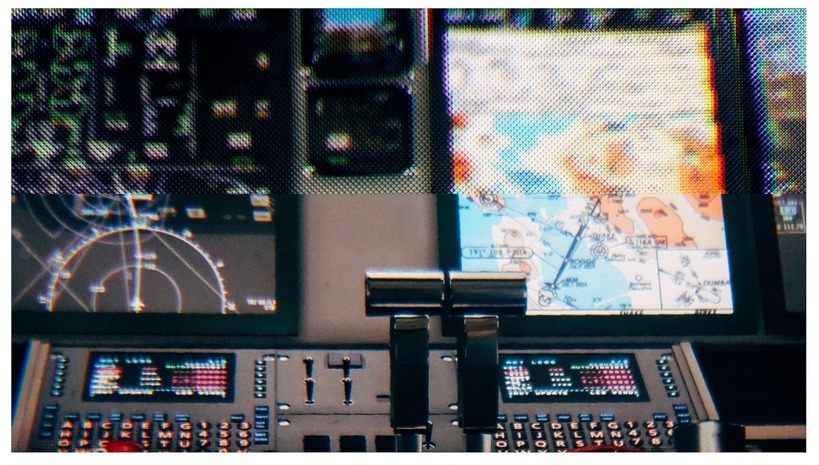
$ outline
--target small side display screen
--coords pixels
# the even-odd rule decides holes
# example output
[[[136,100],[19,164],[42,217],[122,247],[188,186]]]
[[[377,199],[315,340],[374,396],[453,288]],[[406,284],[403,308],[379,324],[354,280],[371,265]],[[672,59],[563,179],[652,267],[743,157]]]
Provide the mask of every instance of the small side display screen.
[[[393,75],[401,72],[407,68],[411,61],[412,47],[411,15],[410,10],[330,8],[305,12],[305,40],[303,52],[304,65],[311,66],[318,76],[331,78]]]
[[[234,397],[235,355],[222,353],[91,352],[88,364],[83,399],[87,401],[114,402],[204,402],[221,403],[232,402]]]
[[[650,400],[647,393],[634,356],[630,354],[501,354],[499,360],[500,373],[499,384],[503,400],[508,403],[583,402],[645,402]]]

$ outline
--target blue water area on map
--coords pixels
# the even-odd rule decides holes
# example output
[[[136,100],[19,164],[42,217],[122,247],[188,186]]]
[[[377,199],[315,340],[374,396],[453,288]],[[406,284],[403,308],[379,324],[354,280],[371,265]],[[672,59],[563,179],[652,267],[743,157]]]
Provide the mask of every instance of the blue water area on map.
[[[570,265],[565,268],[558,282],[558,297],[564,301],[568,295],[577,300],[572,302],[572,306],[583,310],[617,310],[631,308],[631,301],[628,292],[628,282],[619,269],[602,260],[595,260],[590,251],[591,242],[587,239],[582,239],[576,248],[570,259],[576,263],[593,262],[595,268],[581,268],[573,269]],[[573,287],[568,284],[575,280],[581,283],[586,283],[589,287]]]
[[[511,138],[511,145],[501,150],[499,169],[507,175],[509,179],[526,191],[541,192],[560,192],[564,187],[559,179],[546,173],[536,173],[519,169],[522,165],[520,155],[534,150],[540,142],[541,136],[553,136],[567,130],[577,119],[578,115],[560,114],[541,114],[510,113],[496,115],[494,122],[494,130]]]
[[[495,117],[494,126],[496,131],[506,135],[512,139],[513,145],[504,151],[508,153],[519,153],[531,150],[537,146],[541,135],[547,135],[551,136],[565,131],[578,119],[578,115],[568,114],[541,114],[509,113],[507,114],[499,114]]]
[[[542,262],[540,282],[529,284],[535,287],[531,302],[537,302],[537,291],[546,283],[552,284],[572,244],[578,227],[576,223],[565,225],[565,232],[560,229],[554,219],[549,220],[547,225],[543,215],[554,216],[564,213],[570,205],[564,196],[548,196],[519,198],[505,197],[506,207],[499,212],[485,213],[484,209],[464,196],[459,196],[460,241],[462,249],[470,247],[487,248],[493,246],[492,227],[499,225],[505,215],[517,222],[522,232],[526,230],[539,230],[541,246],[550,248],[554,253],[549,256],[535,258]],[[557,298],[563,301],[574,299],[570,307],[586,310],[598,310],[632,308],[628,292],[628,282],[620,270],[604,261],[594,259],[590,250],[591,242],[587,239],[580,239],[571,257],[572,263],[582,268],[572,268],[573,264],[568,264],[561,273],[557,286]],[[462,269],[466,271],[499,271],[499,260],[492,258],[466,258],[462,257]],[[583,268],[583,263],[593,263],[594,268]],[[584,283],[588,287],[578,287]]]
[[[385,16],[385,10],[378,8],[363,8],[359,9],[345,8],[329,8],[324,10],[325,21],[330,25],[349,28],[358,27],[376,26],[384,22]]]

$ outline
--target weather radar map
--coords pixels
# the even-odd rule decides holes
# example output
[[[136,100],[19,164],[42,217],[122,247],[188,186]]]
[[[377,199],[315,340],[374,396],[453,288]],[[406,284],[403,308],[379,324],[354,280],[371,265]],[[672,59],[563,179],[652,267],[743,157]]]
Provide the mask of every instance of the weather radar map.
[[[12,197],[12,310],[17,311],[128,313],[204,313],[221,314],[244,313],[259,314],[276,312],[275,281],[275,201],[267,195],[203,196],[127,195],[18,195]]]
[[[445,34],[445,84],[452,124],[451,140],[456,192],[470,195],[487,192],[509,194],[647,192],[724,192],[724,169],[716,111],[713,63],[708,53],[709,34],[703,25],[694,24],[683,29],[667,31],[564,31],[496,30],[489,28],[453,28]]]
[[[461,262],[463,271],[522,271],[528,275],[528,315],[573,315],[590,314],[633,315],[726,314],[734,312],[721,196],[717,195],[625,195],[596,196],[574,195],[513,196],[484,195],[474,197],[458,196]]]

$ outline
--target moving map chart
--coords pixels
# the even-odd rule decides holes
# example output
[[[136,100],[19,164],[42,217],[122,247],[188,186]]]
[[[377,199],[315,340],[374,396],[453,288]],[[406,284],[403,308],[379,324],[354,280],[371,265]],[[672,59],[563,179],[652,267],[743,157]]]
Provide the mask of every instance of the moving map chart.
[[[267,195],[200,196],[142,195],[16,195],[12,203],[12,310],[23,312],[55,312],[243,314],[271,314],[277,311],[275,280],[275,200]]]
[[[461,264],[464,271],[522,271],[528,275],[528,315],[627,315],[732,314],[734,310],[721,196],[717,195],[625,195],[596,196],[572,195],[509,196],[485,195],[476,197],[458,196]]]

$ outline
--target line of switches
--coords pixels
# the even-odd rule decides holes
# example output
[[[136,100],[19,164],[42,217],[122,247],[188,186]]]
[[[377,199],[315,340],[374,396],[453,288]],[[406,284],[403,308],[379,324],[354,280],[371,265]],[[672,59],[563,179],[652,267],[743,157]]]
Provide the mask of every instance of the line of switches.
[[[353,367],[353,361],[351,356],[344,356],[341,360],[342,377],[340,381],[343,387],[343,396],[342,405],[347,406],[351,406],[355,403],[352,398],[353,392],[353,381],[351,378],[351,370]],[[315,363],[313,358],[308,356],[304,358],[305,374],[304,382],[305,386],[305,405],[316,405],[315,394],[316,381],[313,377],[313,372]],[[338,366],[337,360],[333,360],[338,356],[334,356],[327,359],[331,369]],[[356,354],[356,367],[362,367],[361,356]]]

